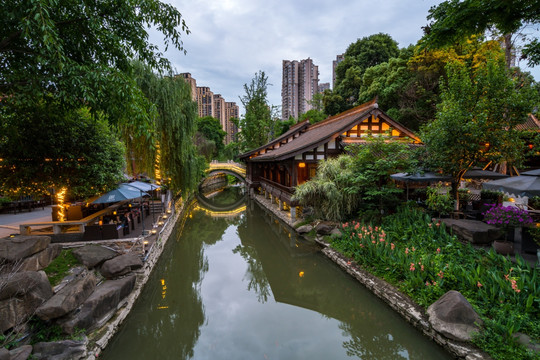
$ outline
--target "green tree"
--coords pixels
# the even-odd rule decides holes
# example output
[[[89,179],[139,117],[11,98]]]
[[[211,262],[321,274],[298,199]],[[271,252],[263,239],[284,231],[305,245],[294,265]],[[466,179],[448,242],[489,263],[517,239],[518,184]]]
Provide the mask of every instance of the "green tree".
[[[213,144],[214,150],[209,154],[211,158],[217,159],[222,154],[225,147],[224,142],[223,143],[226,133],[222,128],[219,120],[214,118],[210,116],[205,117],[197,119],[197,131],[204,139],[200,140],[206,140],[206,142]]]
[[[516,34],[526,25],[538,25],[540,21],[540,3],[536,0],[447,0],[430,9],[428,17],[431,21],[425,28],[425,47],[436,47],[459,43],[464,39],[473,35],[483,34],[487,30],[493,31],[503,37],[506,51],[506,65],[509,66],[514,46],[511,34]],[[534,36],[525,46],[523,53],[524,57],[528,59],[531,66],[540,64],[540,44]]]
[[[85,0],[75,3],[64,0],[20,0],[0,2],[0,93],[4,102],[18,105],[10,110],[15,111],[23,105],[38,104],[46,93],[64,107],[78,108],[82,106],[89,107],[92,111],[103,110],[113,121],[123,113],[129,112],[134,116],[138,114],[132,106],[138,97],[134,82],[130,78],[132,59],[136,58],[155,69],[167,69],[169,62],[155,45],[149,42],[148,28],[153,26],[164,35],[165,51],[169,45],[183,51],[181,36],[182,32],[190,33],[179,11],[172,6],[157,0],[135,0],[114,2]]]
[[[43,100],[39,105],[20,111],[18,116],[4,116],[0,126],[0,157],[2,161],[0,168],[0,192],[13,196],[32,195],[46,195],[50,189],[58,190],[63,187],[67,187],[69,196],[73,199],[88,197],[100,192],[107,191],[121,181],[124,167],[124,147],[103,117],[99,116],[94,120],[87,109],[65,110],[54,101]]]
[[[402,193],[402,189],[397,189],[389,176],[395,172],[409,170],[414,164],[412,153],[407,144],[396,141],[388,141],[384,138],[377,138],[371,137],[366,144],[347,147],[349,154],[320,162],[315,177],[297,187],[294,196],[302,206],[312,207],[316,216],[323,219],[339,221],[345,220],[360,213],[361,216],[372,218],[377,217],[393,208],[399,203],[397,196]]]
[[[267,101],[267,94],[268,78],[263,71],[259,71],[252,80],[249,86],[244,84],[245,95],[240,98],[246,112],[242,118],[237,120],[237,127],[241,130],[238,135],[242,151],[253,149],[263,145],[271,139],[273,126],[272,110]]]
[[[128,153],[134,155],[140,165],[140,170],[152,174],[157,178],[170,179],[169,187],[175,191],[189,191],[195,189],[203,174],[204,160],[198,153],[193,141],[196,130],[197,112],[197,105],[191,98],[190,87],[183,79],[172,76],[163,76],[154,74],[149,67],[137,61],[135,67],[135,80],[145,96],[144,106],[150,107],[143,110],[150,114],[153,121],[149,124],[151,131],[137,134],[137,123],[127,122],[123,129],[124,138],[128,144],[136,144],[140,145],[128,148]]]
[[[517,165],[523,160],[524,146],[515,129],[516,125],[524,121],[534,105],[532,88],[518,78],[510,78],[501,56],[498,60],[490,60],[482,66],[473,69],[460,62],[454,62],[447,65],[448,79],[442,88],[441,97],[442,101],[439,106],[436,119],[422,129],[421,137],[432,165],[453,176],[453,193],[457,200],[457,187],[463,175],[470,167],[483,160],[499,162],[507,161]]]
[[[358,93],[359,89],[362,84],[362,77],[364,73],[368,68],[387,61],[391,58],[395,57],[399,55],[399,50],[396,42],[388,34],[380,33],[360,39],[349,45],[345,53],[345,58],[336,68],[336,79],[334,93],[342,97],[342,103],[340,104],[334,100],[334,107],[339,104],[341,106],[338,112],[346,110],[354,105],[358,99]],[[334,112],[327,112],[331,109],[325,107],[325,112],[331,115],[337,114]]]

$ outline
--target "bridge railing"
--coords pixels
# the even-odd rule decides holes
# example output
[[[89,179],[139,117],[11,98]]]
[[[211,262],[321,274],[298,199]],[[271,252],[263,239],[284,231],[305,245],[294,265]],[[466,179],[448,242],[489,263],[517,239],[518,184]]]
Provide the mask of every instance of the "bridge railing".
[[[246,174],[246,167],[242,164],[234,162],[235,161],[219,162],[214,160],[209,164],[209,168],[206,172],[223,169],[224,170],[229,170],[245,176]]]

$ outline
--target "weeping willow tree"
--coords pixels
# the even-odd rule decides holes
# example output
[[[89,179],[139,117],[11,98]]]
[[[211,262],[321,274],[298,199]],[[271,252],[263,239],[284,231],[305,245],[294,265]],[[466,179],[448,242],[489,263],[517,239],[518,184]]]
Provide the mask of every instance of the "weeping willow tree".
[[[182,78],[176,78],[172,76],[163,76],[154,74],[149,68],[140,63],[136,63],[134,67],[134,78],[142,94],[139,105],[144,115],[128,119],[122,124],[122,130],[131,164],[135,163],[137,170],[167,181],[171,189],[175,191],[189,191],[195,188],[202,175],[205,164],[203,158],[199,156],[193,142],[193,137],[196,131],[197,105],[191,98],[190,88]]]
[[[316,176],[303,184],[297,187],[294,196],[304,207],[312,207],[314,211],[314,215],[318,218],[338,221],[350,216],[355,210],[360,200],[359,194],[347,191],[345,191],[353,186],[354,176],[352,169],[352,157],[347,155],[342,155],[336,158],[321,161],[318,167]]]

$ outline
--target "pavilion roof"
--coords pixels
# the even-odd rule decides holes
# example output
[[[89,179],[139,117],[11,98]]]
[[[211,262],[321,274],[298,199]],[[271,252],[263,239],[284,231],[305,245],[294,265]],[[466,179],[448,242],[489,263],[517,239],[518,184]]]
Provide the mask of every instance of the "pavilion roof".
[[[420,141],[416,135],[402,125],[394,121],[380,110],[375,99],[371,101],[344,112],[328,118],[318,123],[312,125],[308,124],[303,126],[303,130],[299,136],[275,149],[270,149],[270,147],[278,142],[275,140],[259,148],[239,156],[245,158],[252,156],[252,161],[277,161],[286,159],[315,148],[327,142],[332,138],[341,134],[373,114],[380,117],[392,127],[400,131],[415,141]],[[252,155],[259,153],[262,149],[266,149],[265,153],[253,157]],[[290,135],[280,137],[285,138]],[[293,129],[288,131],[295,131]]]

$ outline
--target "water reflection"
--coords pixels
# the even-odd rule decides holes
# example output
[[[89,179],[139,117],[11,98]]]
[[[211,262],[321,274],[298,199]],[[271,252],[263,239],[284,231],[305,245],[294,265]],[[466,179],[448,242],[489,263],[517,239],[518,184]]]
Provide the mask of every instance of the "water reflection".
[[[212,217],[196,203],[192,203],[186,216],[177,223],[176,241],[169,242],[162,257],[136,305],[120,331],[100,358],[119,360],[128,359],[331,359],[361,358],[366,359],[442,359],[449,358],[441,349],[424,338],[353,279],[320,254],[316,245],[299,239],[269,213],[265,214],[257,204],[249,203],[238,217]]]

